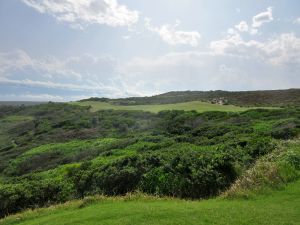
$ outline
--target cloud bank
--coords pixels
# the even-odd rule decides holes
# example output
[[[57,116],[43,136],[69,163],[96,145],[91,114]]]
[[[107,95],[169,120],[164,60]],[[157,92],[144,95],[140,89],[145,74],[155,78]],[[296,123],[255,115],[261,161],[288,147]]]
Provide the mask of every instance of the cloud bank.
[[[118,42],[106,47],[100,43],[101,48],[97,48],[99,38],[94,36],[94,29],[86,30],[84,34],[87,42],[92,35],[96,42],[88,43],[86,49],[94,54],[81,54],[64,57],[60,54],[44,56],[31,54],[32,52],[19,49],[6,52],[0,52],[0,99],[13,100],[44,100],[61,101],[74,100],[96,96],[115,98],[120,97],[152,95],[173,90],[213,90],[217,89],[234,90],[245,90],[291,88],[300,86],[300,41],[299,32],[287,30],[277,33],[261,29],[273,20],[273,8],[269,7],[264,11],[255,15],[248,20],[240,20],[219,37],[219,33],[212,37],[207,33],[203,32],[203,38],[199,31],[182,29],[179,20],[174,24],[163,23],[157,26],[153,24],[151,20],[147,18],[135,26],[128,29],[126,33],[120,33],[120,28],[113,32],[109,31],[109,35],[119,35]],[[21,0],[28,6],[43,14],[48,14],[54,17],[58,21],[82,29],[92,24],[99,24],[113,27],[124,26],[130,26],[138,22],[139,13],[113,0]],[[297,27],[299,18],[285,20],[292,27]],[[275,20],[273,28],[283,21]],[[105,36],[105,40],[111,36],[98,32]],[[104,55],[100,52],[106,52],[111,55]],[[87,48],[95,46],[96,50]],[[155,36],[160,40],[155,42]],[[167,49],[165,44],[172,47]],[[73,32],[82,32],[80,29]],[[84,47],[86,42],[81,42]],[[150,44],[155,43],[155,48]]]
[[[294,33],[284,33],[267,41],[266,42],[262,42],[254,40],[245,41],[239,34],[235,34],[229,35],[225,38],[220,40],[214,41],[210,43],[210,47],[214,53],[219,54],[230,54],[237,55],[243,57],[249,57],[258,58],[263,61],[271,64],[275,66],[285,66],[296,65],[300,63],[300,38],[297,38]]]
[[[8,99],[16,98],[31,99],[35,96],[43,96],[45,99],[72,100],[94,96],[110,97],[114,98],[119,97],[151,95],[174,90],[213,90],[217,89],[234,90],[274,89],[296,87],[300,85],[300,77],[297,73],[300,68],[300,39],[293,34],[284,34],[265,42],[247,42],[241,39],[237,40],[239,44],[235,45],[237,41],[223,40],[228,43],[221,53],[213,51],[203,52],[195,51],[170,53],[157,57],[136,57],[122,63],[110,57],[98,57],[86,54],[76,57],[70,57],[63,60],[52,57],[38,59],[33,57],[21,50],[0,54],[0,97]],[[15,90],[14,96],[8,96],[8,89]],[[43,97],[37,97],[38,101]]]
[[[59,22],[63,22],[68,23],[75,27],[83,28],[88,25],[93,24],[102,24],[114,27],[121,26],[130,26],[134,24],[138,21],[139,16],[138,12],[133,10],[129,10],[125,5],[118,4],[117,0],[50,0],[22,0],[27,6],[31,7],[37,11],[41,13],[46,13],[56,18]]]

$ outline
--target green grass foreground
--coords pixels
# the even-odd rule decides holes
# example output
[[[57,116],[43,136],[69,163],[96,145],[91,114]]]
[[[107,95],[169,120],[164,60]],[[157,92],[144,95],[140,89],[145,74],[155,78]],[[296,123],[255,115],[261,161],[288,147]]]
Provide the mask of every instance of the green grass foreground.
[[[194,110],[200,112],[212,111],[235,112],[239,112],[244,111],[249,109],[251,108],[245,107],[241,107],[230,105],[224,105],[212,104],[207,102],[195,101],[180,103],[171,104],[143,105],[116,105],[104,102],[99,102],[88,101],[84,102],[74,102],[70,104],[73,104],[83,106],[91,106],[92,108],[91,109],[93,112],[101,110],[107,110],[111,109],[116,110],[138,110],[151,112],[156,113],[166,110],[183,110],[187,111]]]
[[[111,225],[129,225],[140,224],[151,225],[170,224],[174,225],[179,224],[240,224],[257,224],[274,224],[278,225],[283,224],[289,225],[300,224],[300,180],[291,184],[284,188],[278,191],[269,191],[264,194],[260,194],[250,199],[236,199],[232,200],[224,199],[217,199],[198,201],[187,201],[175,199],[162,199],[151,197],[135,197],[99,198],[98,200],[88,199],[80,201],[75,201],[45,209],[41,209],[33,211],[29,211],[9,217],[1,221],[0,224],[7,225],[17,224],[22,225],[54,224],[58,225],[62,224]]]

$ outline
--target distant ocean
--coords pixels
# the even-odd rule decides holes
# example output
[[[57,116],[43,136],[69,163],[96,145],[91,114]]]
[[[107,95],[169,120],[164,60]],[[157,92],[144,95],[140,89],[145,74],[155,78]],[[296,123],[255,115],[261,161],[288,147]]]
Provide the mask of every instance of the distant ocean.
[[[33,105],[44,104],[48,102],[42,102],[26,101],[0,101],[0,107],[1,105],[12,106],[22,106],[20,105],[28,106]]]

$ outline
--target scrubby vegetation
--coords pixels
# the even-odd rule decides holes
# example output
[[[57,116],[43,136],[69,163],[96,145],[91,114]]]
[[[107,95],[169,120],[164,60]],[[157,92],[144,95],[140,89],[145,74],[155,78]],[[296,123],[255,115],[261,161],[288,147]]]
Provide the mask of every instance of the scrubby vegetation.
[[[85,107],[60,103],[50,103],[42,105],[13,107],[2,106],[0,110],[0,186],[0,217],[29,208],[40,207],[93,195],[101,195],[118,196],[137,191],[152,195],[175,197],[187,199],[201,199],[216,196],[228,189],[228,195],[232,196],[230,187],[242,190],[246,186],[254,186],[245,182],[243,178],[250,171],[264,171],[257,162],[270,162],[272,168],[276,168],[283,184],[297,179],[299,172],[299,150],[296,143],[291,151],[278,152],[283,142],[297,137],[300,132],[300,108],[266,109],[254,109],[242,112],[207,112],[201,113],[194,111],[162,111],[156,114],[140,111],[127,111],[107,110],[92,112],[89,107]],[[266,179],[252,174],[254,182]],[[276,156],[282,159],[279,164]],[[261,172],[268,177],[267,173]]]
[[[194,91],[174,92],[170,92],[159,95],[148,97],[136,97],[120,99],[96,98],[92,98],[83,100],[80,102],[91,101],[96,101],[106,103],[110,103],[118,105],[137,105],[160,104],[166,104],[181,103],[193,101],[216,102],[220,100],[226,104],[241,106],[256,106],[272,106],[276,107],[283,106],[283,107],[290,106],[300,106],[300,89],[289,89],[287,90],[277,90],[255,91],[241,91],[237,92],[221,91],[222,90],[214,91]]]
[[[286,142],[280,142],[277,146],[275,150],[257,160],[253,167],[246,171],[243,175],[239,177],[231,187],[223,195],[223,197],[230,198],[250,198],[255,196],[259,193],[269,192],[275,189],[283,189],[289,183],[297,180],[300,176],[300,139]]]

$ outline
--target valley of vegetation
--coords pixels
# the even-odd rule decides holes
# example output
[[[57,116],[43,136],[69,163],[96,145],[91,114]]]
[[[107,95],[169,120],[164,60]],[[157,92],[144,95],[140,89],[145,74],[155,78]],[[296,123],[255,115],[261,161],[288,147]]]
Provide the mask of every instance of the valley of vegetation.
[[[276,104],[277,98],[269,104],[244,104],[239,106],[211,104],[192,99],[198,102],[186,102],[179,100],[172,102],[145,102],[141,105],[136,104],[116,104],[117,100],[103,100],[91,99],[77,103],[52,103],[24,106],[0,106],[0,218],[0,224],[172,224],[300,224],[300,218],[300,138],[300,107],[290,97],[288,105]],[[49,206],[53,207],[33,211],[29,210]],[[275,107],[273,108],[246,108],[253,107]]]

